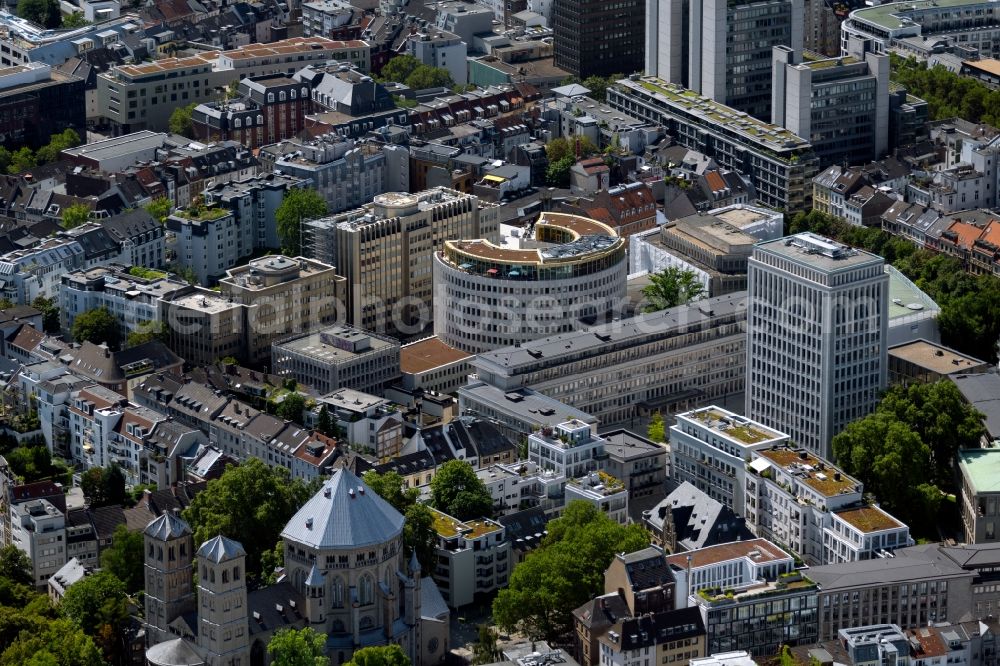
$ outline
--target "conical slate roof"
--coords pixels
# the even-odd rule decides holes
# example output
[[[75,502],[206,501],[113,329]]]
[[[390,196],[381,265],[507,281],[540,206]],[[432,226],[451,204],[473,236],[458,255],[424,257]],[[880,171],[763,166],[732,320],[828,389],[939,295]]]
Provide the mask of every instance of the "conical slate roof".
[[[324,584],[325,576],[320,572],[315,563],[314,563],[304,584],[308,587],[322,587]]]
[[[144,530],[144,534],[159,540],[164,541],[192,534],[191,529],[187,523],[170,512],[166,512],[149,523]]]
[[[369,489],[358,477],[348,470],[341,468],[334,473],[333,477],[325,482],[322,489],[315,495],[296,513],[283,530],[281,538],[316,548],[351,548],[384,543],[396,538],[402,532],[404,517],[387,502]]]
[[[218,563],[246,556],[246,552],[241,544],[236,541],[220,535],[205,542],[199,549],[197,553],[199,560],[206,560],[214,563]]]

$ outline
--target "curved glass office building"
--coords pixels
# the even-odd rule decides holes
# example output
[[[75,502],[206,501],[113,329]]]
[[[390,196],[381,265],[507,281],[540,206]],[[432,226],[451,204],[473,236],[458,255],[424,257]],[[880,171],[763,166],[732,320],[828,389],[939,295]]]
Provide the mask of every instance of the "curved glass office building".
[[[435,333],[443,342],[470,353],[478,353],[577,329],[589,322],[604,320],[625,299],[627,271],[626,244],[611,227],[595,220],[576,215],[546,212],[540,216],[518,248],[503,247],[485,240],[448,241],[434,256]]]

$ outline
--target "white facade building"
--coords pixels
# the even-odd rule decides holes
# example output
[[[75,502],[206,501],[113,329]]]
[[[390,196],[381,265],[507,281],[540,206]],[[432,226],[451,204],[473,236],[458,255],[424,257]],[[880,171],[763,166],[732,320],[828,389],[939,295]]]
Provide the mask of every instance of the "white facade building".
[[[789,436],[719,407],[711,406],[676,415],[676,423],[669,428],[672,478],[678,483],[687,481],[717,501],[731,508],[742,516],[745,512],[744,478],[746,474],[746,464],[755,449],[783,445],[788,441]]]
[[[824,458],[829,458],[831,439],[849,423],[872,412],[887,381],[888,279],[882,258],[807,232],[757,245],[748,265],[748,314],[746,416],[787,433],[795,442]]]

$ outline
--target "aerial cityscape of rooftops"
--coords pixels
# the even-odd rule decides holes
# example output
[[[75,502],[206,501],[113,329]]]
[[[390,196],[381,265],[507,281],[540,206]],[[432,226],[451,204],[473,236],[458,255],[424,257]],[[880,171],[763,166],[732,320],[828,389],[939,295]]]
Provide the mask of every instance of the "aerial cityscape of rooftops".
[[[1000,666],[1000,0],[4,0],[0,19],[0,666]]]

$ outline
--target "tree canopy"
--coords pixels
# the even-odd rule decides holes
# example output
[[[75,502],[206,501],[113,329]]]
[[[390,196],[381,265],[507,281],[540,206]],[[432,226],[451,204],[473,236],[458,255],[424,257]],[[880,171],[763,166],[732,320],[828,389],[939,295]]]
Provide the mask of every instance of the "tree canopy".
[[[102,306],[79,314],[74,320],[72,327],[73,338],[78,342],[88,341],[94,344],[106,343],[111,350],[119,350],[121,343],[121,335],[118,321],[108,308]]]
[[[650,274],[649,279],[650,283],[641,290],[643,295],[649,303],[643,308],[643,312],[655,312],[688,303],[704,294],[705,288],[694,271],[671,266],[659,272]]]
[[[388,644],[390,645],[363,648],[354,652],[351,661],[347,662],[347,666],[411,666],[411,662],[409,658],[398,644]]]
[[[893,80],[905,86],[908,92],[927,101],[930,120],[935,120],[958,117],[973,123],[984,123],[995,126],[1000,124],[1000,90],[993,90],[976,79],[954,73],[939,65],[929,68],[925,62],[912,57],[906,58],[890,53]]]
[[[492,516],[493,500],[483,481],[476,475],[475,471],[466,460],[448,460],[438,468],[431,482],[432,501],[435,508],[459,520],[467,520]]]
[[[117,526],[113,535],[112,545],[104,550],[101,554],[100,560],[102,570],[107,571],[121,580],[128,594],[135,594],[142,590],[144,585],[144,567],[143,536],[142,532],[128,530],[126,526],[122,524]]]
[[[299,188],[292,188],[287,191],[275,214],[278,235],[282,243],[285,252],[291,256],[297,256],[301,253],[300,238],[300,230],[302,221],[320,217],[327,214],[328,208],[326,201],[313,189]]]
[[[241,542],[247,553],[247,570],[250,576],[260,578],[262,553],[274,547],[285,525],[310,496],[310,488],[299,479],[293,480],[288,470],[282,467],[271,467],[259,459],[251,457],[239,466],[228,466],[220,478],[209,481],[206,489],[196,496],[182,514],[194,532],[194,543],[202,543],[219,534]]]
[[[20,0],[17,4],[17,13],[19,17],[23,18],[43,27],[50,29],[59,28],[62,22],[62,14],[58,0]]]
[[[652,414],[650,422],[647,429],[647,437],[652,441],[662,443],[666,441],[666,435],[664,419],[658,410]]]
[[[163,224],[172,211],[173,207],[173,203],[166,197],[162,196],[154,199],[146,205],[145,209],[153,218]]]
[[[415,91],[429,88],[442,87],[452,88],[454,84],[452,76],[446,68],[434,67],[422,63],[412,55],[402,54],[394,57],[383,66],[380,77],[383,82],[394,82],[403,84]]]
[[[72,229],[86,223],[89,219],[91,209],[84,204],[73,204],[63,209],[61,217],[63,227],[67,229]]]
[[[89,501],[91,507],[96,508],[104,506],[111,506],[123,504],[128,497],[125,478],[121,469],[115,462],[107,467],[102,468],[98,467],[91,468],[82,474],[80,485],[85,496]]]
[[[277,405],[276,414],[279,418],[296,423],[301,423],[303,411],[306,405],[305,398],[300,394],[296,392],[292,392],[285,395],[283,400]]]
[[[406,488],[402,477],[395,470],[381,474],[369,469],[363,476],[364,483],[374,492],[391,504],[398,511],[404,515],[403,541],[407,559],[415,551],[423,572],[431,572],[433,565],[436,534],[433,527],[434,521],[433,515],[428,507],[418,502],[420,491],[415,488]]]
[[[309,626],[302,629],[281,629],[273,636],[268,644],[267,649],[272,657],[271,666],[327,666],[329,660],[324,654],[326,635],[317,632]]]
[[[604,583],[604,572],[616,554],[633,552],[649,545],[649,534],[639,524],[619,525],[592,504],[579,500],[569,503],[562,516],[548,523],[548,532],[540,547],[530,553],[525,560],[514,569],[507,588],[500,591],[493,603],[494,622],[503,630],[522,632],[532,639],[554,640],[569,635],[572,627],[572,611],[602,591]]]
[[[595,75],[586,78],[582,83],[583,86],[591,91],[589,96],[594,99],[602,102],[606,101],[606,93],[608,88],[618,80],[626,78],[624,74],[613,74],[605,78]]]
[[[932,535],[943,492],[953,490],[955,474],[954,459],[959,449],[977,447],[984,431],[979,413],[965,402],[954,385],[945,379],[931,384],[896,385],[890,388],[872,414],[850,424],[832,440],[833,454],[845,471],[862,482],[866,491],[874,494],[884,508],[911,526],[914,531]]]
[[[193,138],[192,114],[196,104],[191,102],[191,104],[174,109],[168,120],[168,127],[170,132],[184,136],[188,138]]]
[[[545,147],[547,157],[550,163],[558,161],[570,156],[575,160],[578,150],[580,158],[584,158],[592,156],[599,152],[597,147],[587,136],[578,136],[569,138],[558,137],[550,140]]]
[[[94,639],[95,644],[99,647],[106,661],[112,664],[128,664],[129,651],[128,644],[133,627],[129,615],[128,602],[124,583],[111,573],[102,570],[84,578],[69,588],[59,605],[61,613]]]
[[[60,329],[60,308],[56,299],[40,295],[33,300],[31,305],[42,313],[43,323],[43,328],[46,333],[57,333]]]

